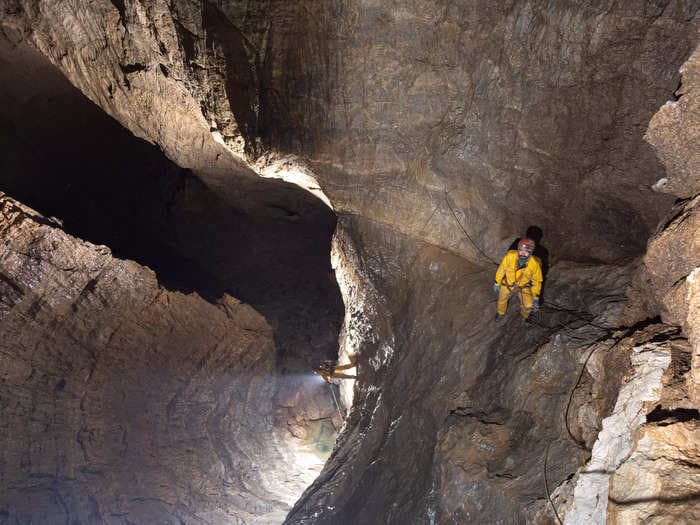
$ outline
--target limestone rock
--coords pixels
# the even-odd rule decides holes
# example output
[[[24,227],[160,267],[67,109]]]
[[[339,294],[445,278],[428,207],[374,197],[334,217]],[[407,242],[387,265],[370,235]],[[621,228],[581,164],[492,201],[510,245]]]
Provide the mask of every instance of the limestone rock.
[[[354,404],[338,440],[338,447],[323,471],[291,512],[285,523],[447,523],[476,521],[487,515],[494,520],[525,519],[534,501],[543,498],[542,462],[550,442],[549,484],[554,489],[586,456],[568,436],[562,422],[567,402],[591,343],[608,333],[605,326],[619,315],[630,268],[571,264],[551,269],[542,315],[524,325],[513,310],[501,329],[492,321],[491,269],[475,266],[447,251],[428,245],[419,245],[382,225],[356,219],[341,221],[334,248],[340,266],[350,263],[354,273],[341,274],[342,288],[349,289],[344,342],[358,351],[360,376],[354,387]],[[599,384],[600,412],[609,406],[601,398],[618,394],[613,386],[607,395]],[[600,381],[612,382],[624,374],[609,370]],[[583,397],[590,398],[590,385],[585,385]],[[417,323],[415,315],[431,321]],[[574,421],[579,402],[571,412]],[[601,345],[601,354],[611,346]]]
[[[660,398],[661,379],[671,359],[668,349],[652,343],[633,348],[632,361],[633,376],[622,387],[613,413],[603,421],[603,426],[593,447],[591,459],[585,468],[581,470],[576,485],[572,506],[566,513],[565,523],[571,524],[586,523],[606,523],[606,518],[610,475],[622,464],[631,451],[633,435],[636,429],[641,426],[645,418],[644,405]]]
[[[697,305],[700,301],[697,280],[700,264],[700,196],[696,195],[698,191],[698,130],[700,126],[700,106],[698,88],[699,47],[682,67],[683,75],[682,95],[679,101],[665,106],[659,111],[650,124],[648,138],[666,167],[669,184],[667,190],[689,198],[679,201],[669,218],[650,241],[645,258],[647,284],[647,295],[653,295],[659,310],[669,321],[682,326],[693,346],[692,379],[688,387],[696,407],[700,405],[700,376],[697,371],[700,367],[700,318]]]
[[[330,460],[285,520],[289,524],[358,523],[433,523],[494,517],[501,520],[524,519],[544,506],[544,471],[554,487],[564,482],[586,455],[574,441],[593,442],[592,428],[610,404],[615,389],[596,385],[596,376],[617,382],[625,374],[600,372],[603,366],[624,361],[625,354],[586,363],[587,348],[608,339],[625,301],[622,292],[632,268],[624,263],[637,256],[673,199],[651,190],[665,173],[642,136],[650,117],[678,86],[678,68],[696,43],[700,6],[678,0],[617,2],[458,2],[349,0],[341,2],[269,2],[162,0],[71,2],[16,0],[3,6],[3,29],[15,39],[32,43],[94,102],[139,136],[160,146],[174,162],[192,171],[229,201],[250,211],[272,201],[266,186],[252,178],[251,159],[265,148],[301,157],[340,218],[335,257],[346,303],[342,351],[357,356],[360,375],[353,388],[354,403]],[[514,238],[531,225],[540,225],[552,254],[541,316],[524,325],[512,314],[501,329],[491,319],[493,266]],[[187,495],[162,502],[134,501],[136,521],[153,522]],[[273,514],[279,507],[264,495],[250,503],[236,500],[229,506],[248,510],[233,520]],[[226,475],[248,464],[232,452],[204,471],[234,484]],[[582,388],[573,394],[575,439],[566,436],[566,405],[581,372]],[[272,487],[275,475],[261,470],[239,483],[247,487]],[[683,314],[681,300],[662,289],[658,300],[671,301],[670,315]],[[617,467],[624,454],[615,448],[613,462],[596,454],[596,462]],[[628,415],[641,425],[640,413],[628,414],[623,407],[611,416],[616,422]],[[689,268],[688,292],[695,298],[697,272]],[[581,392],[594,392],[602,398],[587,404]],[[624,450],[633,448],[631,437],[621,433]],[[105,448],[118,451],[124,439],[115,439]],[[299,399],[282,397],[283,405],[299,406]],[[673,244],[659,238],[659,254]],[[556,266],[565,258],[586,264]],[[278,411],[288,433],[289,413]],[[597,448],[616,447],[604,438]],[[8,284],[8,298],[21,293]],[[266,426],[249,435],[265,436]],[[665,156],[681,160],[682,151]],[[687,312],[697,318],[693,302]]]
[[[688,277],[700,264],[700,195],[686,201],[677,204],[671,212],[671,219],[660,227],[660,231],[650,239],[644,261],[647,273],[651,277],[647,285],[650,293],[656,295],[661,306],[663,319],[667,322],[681,326],[685,325],[688,315],[688,308],[692,302],[688,301],[689,287]]]
[[[681,2],[597,4],[583,9],[573,1],[542,8],[524,0],[503,4],[438,4],[419,0],[407,6],[352,0],[338,6],[311,1],[258,3],[162,1],[70,3],[22,0],[5,9],[4,26],[42,51],[92,100],[137,135],[160,146],[175,163],[192,170],[229,199],[245,207],[247,194],[265,200],[264,188],[254,182],[243,154],[256,155],[264,146],[304,156],[335,209],[392,225],[394,229],[473,258],[497,257],[504,240],[531,224],[539,224],[557,249],[556,257],[612,262],[639,253],[670,200],[649,190],[662,174],[640,131],[677,83],[677,70],[696,39],[698,6]],[[462,236],[455,215],[467,228],[476,245]],[[590,242],[590,230],[606,230],[606,236]]]
[[[655,183],[655,189],[685,198],[692,197],[700,193],[700,153],[697,146],[700,141],[700,48],[699,46],[681,68],[682,82],[676,93],[676,100],[667,102],[653,117],[644,137],[653,147],[666,169],[666,176]]]
[[[614,428],[614,415],[605,421],[593,449],[593,456],[576,483],[573,500],[566,509],[566,522],[649,523],[665,523],[671,520],[681,523],[695,523],[699,481],[697,474],[698,452],[698,329],[696,276],[700,262],[700,223],[698,219],[698,125],[697,82],[698,54],[697,49],[683,67],[683,86],[678,92],[680,100],[665,104],[651,121],[646,137],[654,146],[667,171],[667,175],[655,184],[655,188],[682,196],[649,241],[642,265],[638,268],[630,294],[635,299],[631,307],[639,309],[638,319],[660,313],[664,321],[682,328],[689,341],[679,334],[666,342],[651,343],[669,361],[646,369],[645,374],[654,373],[645,380],[637,372],[621,390],[615,411],[635,409],[636,414],[627,416],[617,425],[619,437],[610,439],[610,430]],[[644,396],[630,394],[636,388]]]
[[[700,518],[698,502],[700,495],[700,426],[697,420],[663,425],[648,424],[643,426],[636,437],[635,450],[611,478],[608,508],[608,524],[643,523],[658,524],[670,522],[688,524],[697,523]]]
[[[176,294],[159,287],[153,272],[130,261],[114,259],[107,248],[76,240],[36,213],[5,196],[0,196],[1,351],[2,473],[0,480],[0,515],[11,522],[150,523],[158,522],[219,523],[267,523],[282,520],[286,504],[279,500],[286,482],[279,474],[267,480],[265,470],[284,472],[283,461],[273,442],[261,438],[272,433],[269,418],[274,392],[268,377],[275,361],[270,327],[260,315],[229,297],[223,310],[193,295]]]
[[[691,380],[689,382],[689,393],[695,407],[700,406],[700,269],[696,269],[687,277],[689,282],[687,299],[689,307],[689,312],[687,320],[689,327],[689,338],[692,344]]]

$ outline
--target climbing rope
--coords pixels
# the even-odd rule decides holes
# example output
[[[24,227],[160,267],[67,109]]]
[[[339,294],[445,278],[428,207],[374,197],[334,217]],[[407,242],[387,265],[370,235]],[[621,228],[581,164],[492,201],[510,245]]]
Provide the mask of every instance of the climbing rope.
[[[328,382],[328,385],[332,395],[333,400],[338,412],[341,422],[343,421],[344,417],[341,412],[341,410],[338,402],[336,398],[336,397],[332,383]]]
[[[446,187],[444,187],[445,199],[449,209],[452,215],[460,228],[466,237],[469,241],[480,254],[488,261],[497,266],[500,264],[495,261],[486,254],[474,240],[466,230],[457,216],[451,203]]]
[[[550,494],[548,487],[547,474],[547,468],[548,456],[549,450],[551,443],[548,443],[546,449],[545,453],[543,474],[544,480],[545,489],[547,498],[556,517],[560,525],[564,525],[563,524],[559,516],[552,500]]]
[[[589,360],[597,348],[598,340],[590,346],[592,347],[581,367],[576,381],[569,395],[564,415],[565,426],[568,434],[574,443],[581,449],[588,450],[585,441],[574,436],[569,423],[569,415],[574,393],[578,387]]]
[[[592,326],[604,330],[609,330],[610,327],[599,325],[592,322],[592,320],[595,316],[589,312],[567,308],[551,301],[545,301],[541,307],[542,309],[546,309],[555,312],[564,312],[573,316],[579,320],[583,321]]]
[[[543,310],[547,310],[553,312],[565,313],[573,317],[575,321],[579,321],[587,325],[600,330],[609,331],[611,327],[597,324],[591,321],[596,316],[588,312],[566,308],[549,301],[544,302],[537,310],[534,310],[528,319],[528,322],[547,330],[557,329],[568,333],[572,339],[583,339],[572,335],[574,330],[566,324],[557,322],[551,325],[546,324],[540,321],[535,320],[536,314],[538,314]]]
[[[578,387],[587,364],[593,354],[598,348],[598,344],[606,338],[603,337],[591,344],[592,348],[585,360],[579,372],[577,380],[572,389],[569,395],[569,399],[567,405],[564,416],[565,418],[565,425],[571,439],[581,448],[585,450],[588,450],[583,440],[580,440],[573,436],[569,424],[569,418],[568,416],[572,402],[574,392]],[[630,328],[618,338],[616,338],[615,343],[610,346],[607,350],[609,352],[613,350],[618,344],[634,332],[634,328]]]

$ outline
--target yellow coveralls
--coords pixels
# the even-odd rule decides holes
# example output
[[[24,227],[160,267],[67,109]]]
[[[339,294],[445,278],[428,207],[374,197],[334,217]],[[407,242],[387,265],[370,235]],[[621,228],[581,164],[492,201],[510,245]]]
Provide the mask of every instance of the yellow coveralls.
[[[514,250],[509,250],[502,260],[495,277],[495,284],[500,286],[497,309],[498,315],[505,315],[510,296],[517,293],[520,299],[520,313],[525,320],[532,310],[533,300],[539,299],[543,277],[542,276],[541,263],[537,257],[530,256],[524,268],[518,270],[518,252]]]

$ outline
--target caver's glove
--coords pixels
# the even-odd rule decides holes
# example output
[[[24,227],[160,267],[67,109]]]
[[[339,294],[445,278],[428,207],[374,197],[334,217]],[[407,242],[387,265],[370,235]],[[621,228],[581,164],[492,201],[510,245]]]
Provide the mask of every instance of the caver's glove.
[[[495,293],[499,293],[500,289],[500,286],[498,284],[494,284],[493,286],[493,290]]]
[[[533,302],[533,310],[536,311],[539,309],[540,305],[539,299],[534,299]]]

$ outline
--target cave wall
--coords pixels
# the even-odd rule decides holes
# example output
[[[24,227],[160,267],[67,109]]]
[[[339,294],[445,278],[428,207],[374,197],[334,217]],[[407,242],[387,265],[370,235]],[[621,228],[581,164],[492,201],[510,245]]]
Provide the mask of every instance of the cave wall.
[[[677,92],[678,99],[667,103],[653,116],[645,137],[653,147],[666,169],[666,175],[659,189],[675,195],[678,199],[649,241],[643,260],[643,266],[632,286],[632,295],[639,294],[644,287],[651,292],[652,309],[659,312],[664,322],[681,327],[684,337],[670,354],[671,362],[665,373],[663,389],[646,421],[634,435],[632,451],[611,478],[610,496],[607,508],[609,523],[626,523],[632,521],[655,523],[673,521],[692,523],[700,519],[697,502],[700,497],[699,455],[700,427],[698,412],[700,405],[700,319],[697,306],[700,302],[698,279],[700,275],[700,174],[698,168],[700,97],[698,82],[700,71],[700,48],[696,48],[691,56],[681,67],[682,83]]]
[[[283,134],[270,143],[308,155],[320,180],[337,208],[384,222],[403,232],[478,258],[480,248],[495,258],[514,231],[535,223],[542,227],[558,258],[611,261],[643,251],[644,243],[670,202],[648,188],[660,178],[661,169],[651,149],[641,140],[650,117],[678,84],[678,69],[693,43],[697,8],[683,2],[596,2],[582,7],[573,2],[542,3],[514,2],[359,2],[301,3],[297,10],[315,13],[306,23],[295,17],[295,28],[305,28],[310,37],[300,45],[293,31],[287,45],[276,44],[272,34],[272,53],[283,54],[285,67],[272,68],[272,93],[282,94],[284,113],[292,115],[294,144]],[[481,246],[477,250],[460,232],[449,209],[448,198]],[[587,231],[604,228],[609,235],[593,244],[587,241]],[[317,43],[315,27],[324,22],[329,42]]]
[[[4,192],[49,216],[58,217],[66,231],[82,239],[109,246],[117,257],[132,259],[156,271],[160,283],[172,290],[195,291],[213,301],[226,292],[258,308],[275,330],[278,353],[298,359],[304,357],[307,368],[335,353],[343,306],[330,265],[329,248],[336,218],[327,207],[305,191],[272,182],[265,200],[253,213],[231,203],[208,187],[190,171],[175,165],[155,146],[137,138],[88,100],[42,55],[26,44],[13,44],[0,37],[0,97],[7,102],[0,110],[0,184]]]
[[[697,6],[681,2],[592,2],[583,6],[575,2],[343,2],[334,49],[337,54],[339,84],[331,103],[330,129],[317,128],[319,137],[306,149],[338,208],[380,220],[403,232],[481,259],[480,249],[495,259],[508,239],[532,223],[541,226],[556,258],[611,261],[639,253],[670,201],[652,193],[649,187],[660,178],[662,170],[651,149],[641,140],[650,117],[678,85],[678,67],[688,55],[697,33]],[[460,233],[446,202],[448,198],[477,244],[478,249]],[[602,230],[607,234],[590,243],[589,232]]]
[[[508,324],[499,328],[493,320],[494,303],[489,286],[492,271],[432,245],[418,242],[374,222],[356,219],[340,221],[334,246],[341,264],[354,268],[353,284],[365,292],[352,294],[347,307],[352,316],[344,326],[344,342],[359,347],[361,377],[354,390],[354,405],[337,448],[322,473],[292,510],[285,523],[465,523],[482,520],[527,522],[544,505],[542,458],[550,453],[549,482],[555,488],[586,459],[587,451],[575,440],[593,442],[601,417],[614,403],[632,342],[621,344],[622,334],[608,341],[608,333],[625,307],[624,293],[633,268],[625,265],[560,264],[549,273],[547,298],[555,308],[528,324],[518,320],[513,312]],[[601,355],[614,346],[619,348],[604,363],[617,365],[596,375],[579,392],[570,409],[566,408],[582,362],[596,341]],[[568,435],[563,416],[568,409],[575,439]]]
[[[12,38],[28,40],[51,59],[84,93],[136,134],[159,145],[172,160],[194,172],[231,202],[262,194],[245,161],[265,151],[300,154],[341,217],[336,243],[339,266],[349,270],[344,341],[359,353],[362,375],[355,388],[355,404],[329,464],[288,517],[287,523],[433,523],[484,515],[527,518],[543,508],[542,469],[535,459],[517,466],[532,449],[542,458],[550,441],[555,458],[549,482],[558,486],[579,463],[559,418],[576,370],[568,366],[586,356],[580,340],[557,344],[557,330],[587,330],[588,343],[616,324],[632,267],[618,264],[643,253],[646,241],[674,198],[651,191],[666,173],[642,138],[651,116],[678,88],[678,70],[697,38],[698,8],[693,2],[507,2],[503,3],[338,1],[170,3],[155,1],[96,2],[80,7],[75,3],[22,0],[6,6],[3,27]],[[490,265],[526,226],[541,226],[554,263],[571,258],[580,264],[551,270],[545,297],[563,310],[548,313],[549,323],[496,330],[490,319]],[[614,403],[615,387],[597,408],[581,403],[581,428],[595,427]],[[521,379],[533,369],[543,375],[533,387]],[[455,486],[474,491],[462,507],[454,503],[461,493]],[[591,392],[604,389],[590,377]],[[561,376],[547,372],[557,362]]]
[[[282,519],[286,511],[284,480],[266,479],[259,465],[277,463],[281,474],[288,462],[275,449],[271,423],[274,389],[268,379],[275,361],[271,328],[257,312],[227,295],[215,306],[196,296],[170,292],[159,286],[153,272],[130,261],[114,259],[108,248],[72,238],[44,217],[2,194],[0,202],[2,301],[0,329],[3,349],[0,393],[3,440],[0,481],[0,520],[10,523],[207,523],[265,523]]]
[[[190,41],[177,31],[194,23],[202,34],[202,5],[179,1],[171,12],[167,2],[101,1],[87,4],[71,0],[58,2],[13,0],[2,4],[2,26],[5,39],[15,43],[30,42],[65,74],[66,78],[86,96],[138,137],[159,146],[168,158],[182,168],[189,169],[241,210],[258,213],[268,205],[273,205],[286,193],[296,193],[297,189],[272,181],[260,181],[243,159],[244,149],[224,144],[221,131],[203,115],[201,100],[217,81],[213,79],[200,88],[195,77],[190,78],[185,63]],[[225,70],[223,58],[213,50],[208,58],[212,62],[199,65],[204,70],[211,69],[218,79]],[[236,137],[242,145],[243,140],[238,130]]]
[[[139,371],[139,379],[152,384],[164,399],[177,394],[179,377],[197,374],[196,367],[206,366],[207,401],[198,401],[218,446],[207,446],[196,421],[202,415],[165,410],[161,401],[153,401],[156,420],[144,419],[132,425],[133,410],[120,410],[110,417],[109,427],[125,427],[131,444],[156,439],[157,459],[145,462],[139,452],[115,456],[99,473],[113,488],[92,493],[81,477],[65,488],[65,471],[44,472],[41,486],[32,485],[32,469],[13,469],[0,520],[64,522],[64,518],[80,522],[184,520],[188,522],[281,522],[289,507],[318,472],[332,445],[341,419],[325,384],[311,379],[310,368],[337,353],[337,338],[342,307],[330,264],[329,251],[335,216],[320,201],[298,188],[271,181],[264,201],[250,214],[251,202],[242,210],[215,193],[191,172],[173,164],[157,147],[135,137],[86,98],[44,56],[24,43],[12,43],[0,37],[0,98],[6,102],[0,109],[0,186],[6,192],[52,217],[54,227],[96,244],[109,246],[114,257],[133,259],[127,264],[137,273],[149,274],[149,286],[192,294],[177,309],[182,316],[191,308],[193,317],[206,324],[206,305],[224,303],[239,311],[253,311],[249,306],[235,306],[237,301],[252,302],[265,317],[266,339],[260,343],[269,365],[255,371],[257,384],[243,402],[240,396],[225,399],[233,388],[220,387],[219,373],[237,388],[249,379],[244,366],[234,365],[240,356],[224,346],[212,363],[197,359],[197,349],[209,343],[192,335],[204,326],[178,331],[170,325],[145,324],[120,347],[94,340],[91,352],[76,352],[71,336],[52,339],[53,351],[35,354],[31,365],[38,370],[69,367],[79,370],[89,367],[93,352],[112,351],[127,363],[138,345],[143,353],[169,353],[174,365],[154,370],[152,357]],[[133,293],[121,280],[100,291],[101,300],[121,311],[114,319],[87,304],[80,312],[10,327],[16,336],[2,339],[2,370],[10,369],[27,354],[24,339],[42,340],[48,322],[56,332],[72,333],[76,317],[86,317],[95,332],[110,332],[123,315],[120,295]],[[63,413],[76,407],[53,404],[53,408],[33,405],[7,415],[7,427],[29,419],[58,419],[47,432],[53,445],[36,456],[72,455],[74,422]],[[11,264],[0,268],[0,278],[11,285],[2,289],[2,298],[7,291],[6,320],[21,315],[26,304],[13,302],[15,292],[47,301],[40,274],[25,283]],[[189,487],[173,488],[174,477],[206,478],[215,454],[225,454],[220,449],[230,450],[229,472],[206,480],[219,495],[206,502],[188,496]],[[18,435],[2,435],[9,456],[23,456],[20,442],[45,439],[38,426],[31,426]],[[25,390],[48,400],[54,392],[15,378],[4,394],[10,404]],[[31,230],[15,231],[8,227],[1,244],[10,255],[18,248],[9,238],[31,243]],[[42,503],[33,510],[26,500],[36,493],[56,486],[56,505]],[[162,341],[168,329],[187,342],[181,350],[195,352],[186,360]],[[144,388],[129,391],[128,407],[150,403],[154,392]],[[202,476],[166,466],[162,454],[170,461],[188,454],[187,469],[205,472]],[[104,376],[125,377],[122,360],[104,363]],[[33,269],[51,263],[44,247],[35,251]],[[130,485],[129,502],[113,502],[122,485]],[[85,432],[103,432],[101,421],[95,420]],[[159,434],[172,433],[177,441],[173,446]],[[75,259],[87,257],[89,250],[77,250]],[[118,517],[111,517],[105,508],[116,506]],[[55,362],[54,355],[64,355],[68,364]],[[123,322],[127,334],[133,330],[133,322]],[[257,419],[241,432],[245,419]],[[241,476],[247,488],[234,488]],[[249,354],[256,344],[237,349]],[[46,221],[38,212],[30,212],[37,221]],[[193,453],[178,449],[190,442]],[[66,469],[93,468],[69,464]],[[97,509],[88,516],[85,510],[89,505]],[[122,471],[142,480],[137,484]],[[74,238],[65,245],[82,245]],[[136,264],[148,265],[156,275]],[[145,498],[145,505],[131,505]]]
[[[654,291],[653,295],[660,307],[665,321],[683,327],[695,342],[700,327],[693,306],[697,301],[694,290],[694,274],[700,261],[700,156],[697,145],[700,141],[698,126],[700,119],[700,49],[696,48],[691,57],[681,67],[682,79],[677,101],[667,103],[655,114],[649,125],[646,138],[653,147],[666,167],[666,175],[660,190],[674,194],[678,199],[648,243],[644,263]]]
[[[231,199],[241,199],[244,182],[232,175],[250,173],[242,158],[270,149],[307,156],[322,188],[340,212],[356,213],[473,258],[496,257],[516,232],[536,223],[556,248],[553,258],[612,261],[639,254],[670,201],[649,189],[661,176],[661,166],[642,138],[649,118],[678,85],[678,69],[696,37],[697,5],[674,0],[654,3],[600,1],[583,7],[575,2],[448,3],[415,1],[390,4],[359,0],[331,2],[183,2],[140,1],[79,3],[21,0],[5,9],[5,29],[30,40],[84,93],[137,135],[157,144],[180,166],[190,168]],[[464,221],[477,246],[463,236],[450,208]],[[605,230],[607,235],[591,243],[590,230]]]

